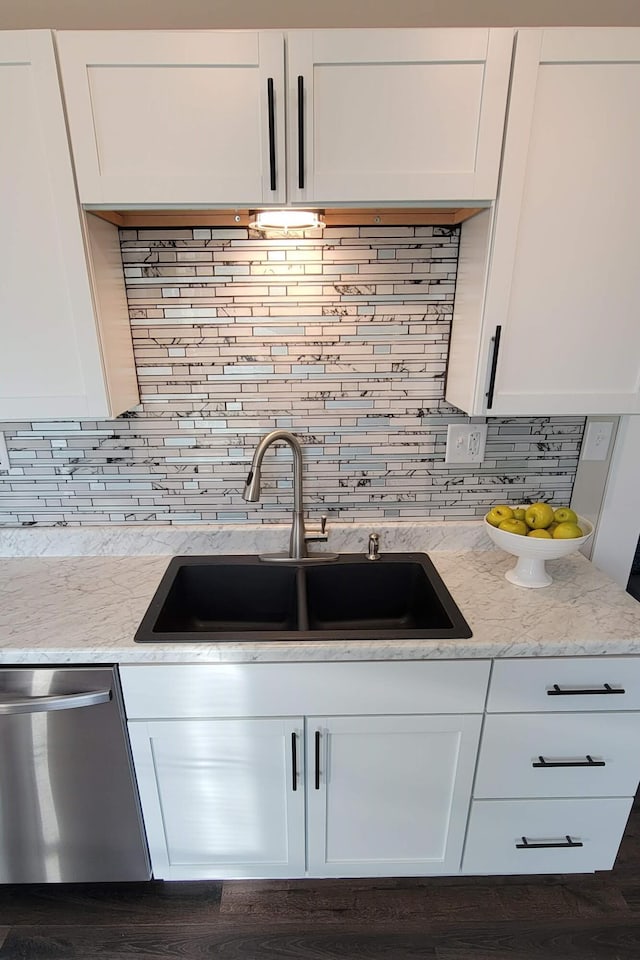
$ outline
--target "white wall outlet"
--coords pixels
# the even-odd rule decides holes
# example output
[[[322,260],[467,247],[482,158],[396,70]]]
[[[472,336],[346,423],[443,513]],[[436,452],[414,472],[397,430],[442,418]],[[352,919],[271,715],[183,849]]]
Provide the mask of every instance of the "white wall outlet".
[[[607,459],[614,423],[611,421],[592,420],[587,427],[581,453],[581,459],[591,461],[603,461]]]
[[[0,431],[0,471],[8,471],[10,468],[9,456],[4,433]]]
[[[445,457],[445,463],[463,464],[468,463],[480,463],[484,458],[487,430],[487,424],[471,423],[467,424],[448,424],[447,441]]]

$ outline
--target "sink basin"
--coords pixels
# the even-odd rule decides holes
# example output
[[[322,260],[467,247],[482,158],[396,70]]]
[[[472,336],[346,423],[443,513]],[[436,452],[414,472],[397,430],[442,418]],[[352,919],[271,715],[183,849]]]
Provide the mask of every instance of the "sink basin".
[[[138,642],[211,642],[249,640],[346,640],[468,638],[472,633],[428,556],[421,553],[385,555],[373,562],[360,555],[341,555],[337,561],[300,564],[295,562],[265,563],[256,557],[236,556],[173,557],[134,638]]]
[[[420,630],[449,630],[452,626],[451,616],[440,599],[422,563],[415,560],[399,560],[384,563],[382,558],[374,563],[366,560],[351,563],[309,568],[306,576],[309,629],[334,632],[355,631],[391,631],[399,633]]]

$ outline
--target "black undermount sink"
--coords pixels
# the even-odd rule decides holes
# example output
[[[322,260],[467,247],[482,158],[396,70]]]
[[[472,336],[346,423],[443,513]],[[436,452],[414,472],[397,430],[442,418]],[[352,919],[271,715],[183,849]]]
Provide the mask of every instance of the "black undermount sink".
[[[254,556],[188,556],[172,558],[135,636],[136,642],[210,642],[252,640],[314,640],[459,639],[471,637],[470,629],[428,556],[421,553],[394,553],[372,561],[361,555],[341,555],[336,561],[300,564],[293,560],[269,564]]]

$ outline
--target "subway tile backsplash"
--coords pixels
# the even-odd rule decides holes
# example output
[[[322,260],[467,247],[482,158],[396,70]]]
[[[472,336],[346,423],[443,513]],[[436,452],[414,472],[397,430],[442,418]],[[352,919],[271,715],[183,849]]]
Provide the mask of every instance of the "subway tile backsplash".
[[[288,517],[292,493],[290,453],[285,447],[270,450],[265,460],[262,503],[246,504],[241,491],[256,440],[277,426],[297,432],[304,444],[308,512],[348,520],[383,518],[472,518],[482,515],[492,501],[547,498],[566,503],[571,496],[585,418],[490,419],[484,463],[465,467],[444,465],[447,424],[466,419],[442,397],[455,285],[459,231],[448,227],[335,227],[297,239],[266,240],[243,229],[141,229],[120,232],[142,405],[116,420],[0,424],[6,435],[13,469],[0,477],[0,525],[51,524],[250,522],[284,521]]]

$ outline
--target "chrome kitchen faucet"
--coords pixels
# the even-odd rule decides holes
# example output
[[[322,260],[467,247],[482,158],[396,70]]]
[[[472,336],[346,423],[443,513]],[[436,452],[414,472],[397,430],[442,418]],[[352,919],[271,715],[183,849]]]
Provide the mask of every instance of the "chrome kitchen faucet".
[[[266,452],[271,445],[277,442],[284,442],[290,446],[293,456],[293,512],[288,554],[272,554],[262,555],[261,559],[269,561],[281,561],[292,560],[313,562],[338,559],[336,553],[320,553],[309,556],[307,549],[307,542],[327,542],[326,517],[322,517],[319,532],[306,534],[303,512],[302,446],[295,435],[285,430],[275,430],[262,437],[255,449],[250,470],[245,483],[243,499],[249,502],[256,502],[260,500],[261,472],[262,461]]]

